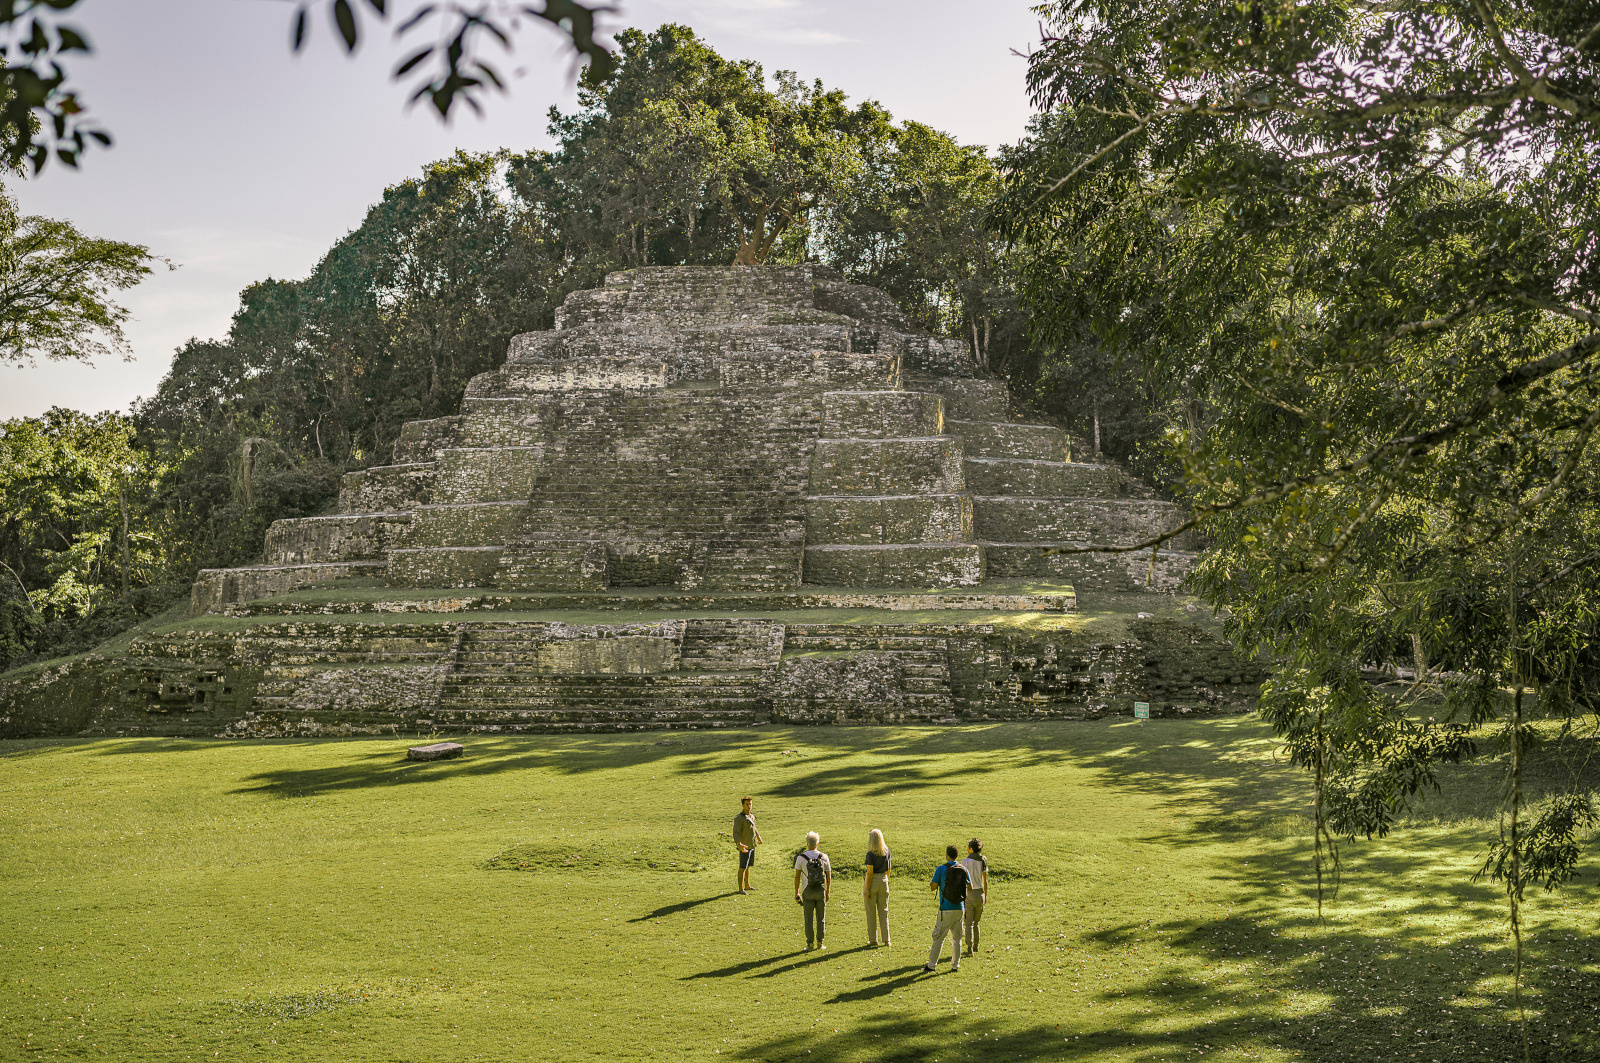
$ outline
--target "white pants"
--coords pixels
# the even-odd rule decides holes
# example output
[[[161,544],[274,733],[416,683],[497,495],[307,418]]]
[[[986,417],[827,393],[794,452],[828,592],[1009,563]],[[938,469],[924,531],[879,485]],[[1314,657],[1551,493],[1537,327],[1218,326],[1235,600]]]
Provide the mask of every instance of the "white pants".
[[[932,934],[932,942],[927,965],[936,966],[940,956],[944,940],[947,934],[951,936],[953,949],[952,970],[959,969],[962,953],[963,921],[963,913],[960,909],[951,911],[942,910],[938,912]]]

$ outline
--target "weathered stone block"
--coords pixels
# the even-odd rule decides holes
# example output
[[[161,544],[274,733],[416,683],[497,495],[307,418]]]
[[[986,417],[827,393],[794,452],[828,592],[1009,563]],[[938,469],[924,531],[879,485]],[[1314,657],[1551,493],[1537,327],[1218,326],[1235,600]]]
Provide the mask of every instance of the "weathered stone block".
[[[1177,590],[1192,569],[1196,557],[1195,553],[1164,550],[1158,552],[1152,578],[1149,550],[1120,553],[1050,553],[1051,543],[987,543],[985,549],[989,577],[996,579],[1025,578],[1047,578],[1071,580],[1075,587],[1092,591],[1132,591],[1144,589],[1166,592]]]
[[[605,543],[597,540],[515,540],[507,544],[494,577],[494,586],[504,589],[583,592],[602,591],[608,586],[608,551]]]
[[[964,462],[964,474],[967,487],[974,495],[1009,496],[1115,498],[1122,493],[1120,479],[1114,467],[1104,465],[1002,458],[968,458]]]
[[[1003,543],[1047,543],[1062,542],[1130,546],[1149,539],[1184,522],[1185,512],[1174,504],[1157,500],[1126,499],[1036,498],[974,496],[974,533],[980,540]],[[1188,550],[1197,544],[1192,533],[1185,533],[1171,544],[1174,550]]]
[[[952,494],[937,495],[871,496],[814,496],[807,499],[807,544],[820,545],[968,542],[972,539],[972,504],[969,496]]]
[[[524,525],[528,507],[527,501],[439,504],[419,507],[413,511],[409,543],[416,547],[474,546],[501,546],[517,535]]]
[[[438,450],[456,444],[462,421],[459,414],[426,421],[409,422],[402,426],[401,433],[395,445],[393,458],[395,465],[432,462]]]
[[[864,438],[917,438],[943,435],[943,403],[939,396],[926,392],[904,391],[839,391],[822,395],[824,416],[820,434],[827,439]]]
[[[999,422],[980,422],[956,420],[946,417],[946,431],[961,440],[967,457],[1017,458],[1057,462],[1066,461],[1071,451],[1065,431],[1050,426]]]
[[[472,547],[430,547],[397,549],[389,553],[386,576],[389,586],[410,587],[490,587],[498,568],[503,546],[476,546]]]
[[[960,378],[922,373],[907,373],[907,387],[939,393],[944,401],[944,415],[946,419],[979,422],[1008,422],[1010,418],[1010,395],[1008,386],[1004,381],[979,378]]]
[[[264,551],[268,564],[284,565],[382,559],[387,548],[401,544],[410,519],[408,513],[388,514],[356,514],[276,520],[267,531]]]
[[[549,448],[542,445],[475,448],[453,448],[440,450],[434,501],[442,505],[484,502],[527,501],[533,494],[541,476],[546,473],[545,458]]]
[[[963,489],[961,443],[947,436],[916,439],[850,440],[819,440],[812,459],[809,482],[812,495],[895,495],[960,493]]]
[[[411,747],[407,750],[407,759],[415,761],[432,761],[457,758],[461,757],[464,752],[464,748],[461,744],[452,742],[443,742]]]
[[[427,504],[432,498],[435,470],[434,463],[430,461],[402,465],[378,466],[346,474],[341,481],[340,506],[341,512],[357,514],[405,512],[420,504]]]
[[[191,589],[190,615],[218,612],[228,604],[283,594],[316,584],[342,579],[382,576],[387,568],[384,561],[349,562],[271,566],[267,565],[221,570],[201,570]]]
[[[969,543],[866,546],[808,546],[805,551],[805,582],[837,586],[898,587],[939,587],[976,585],[984,579],[983,547]]]
[[[632,356],[597,356],[584,359],[552,364],[524,363],[508,365],[499,382],[501,387],[511,392],[528,392],[665,388],[671,380],[666,362],[658,358]]]

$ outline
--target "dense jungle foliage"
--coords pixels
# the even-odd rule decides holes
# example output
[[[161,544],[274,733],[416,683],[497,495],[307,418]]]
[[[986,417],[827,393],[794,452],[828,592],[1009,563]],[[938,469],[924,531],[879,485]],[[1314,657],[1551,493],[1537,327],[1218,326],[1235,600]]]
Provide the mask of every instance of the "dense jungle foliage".
[[[1064,0],[1041,7],[1047,38],[1031,58],[1030,82],[1042,115],[1009,171],[1007,225],[1027,252],[1021,284],[1039,336],[1065,344],[1087,334],[1110,361],[1169,384],[1186,412],[1168,420],[1168,448],[1199,527],[1213,543],[1194,581],[1197,591],[1229,610],[1232,636],[1278,663],[1260,707],[1315,783],[1318,875],[1336,881],[1340,843],[1383,835],[1444,764],[1471,754],[1473,733],[1491,724],[1508,766],[1503,824],[1483,867],[1507,892],[1514,932],[1529,887],[1555,888],[1578,870],[1598,820],[1595,713],[1600,707],[1600,496],[1595,438],[1600,406],[1600,4],[1539,2],[1202,4],[1189,1]],[[1522,769],[1540,735],[1527,725],[1535,714],[1565,721],[1553,741],[1561,784],[1537,802],[1527,800]],[[1415,682],[1376,686],[1362,668],[1408,660]]]

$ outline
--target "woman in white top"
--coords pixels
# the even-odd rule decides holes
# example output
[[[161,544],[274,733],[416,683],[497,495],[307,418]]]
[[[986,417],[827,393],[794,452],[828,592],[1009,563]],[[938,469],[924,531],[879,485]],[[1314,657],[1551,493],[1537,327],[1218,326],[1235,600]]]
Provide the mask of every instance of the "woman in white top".
[[[890,852],[880,829],[871,829],[868,838],[868,848],[863,865],[866,869],[863,895],[867,919],[868,946],[875,947],[881,942],[884,946],[891,945],[887,912],[888,888],[888,878],[892,864]]]

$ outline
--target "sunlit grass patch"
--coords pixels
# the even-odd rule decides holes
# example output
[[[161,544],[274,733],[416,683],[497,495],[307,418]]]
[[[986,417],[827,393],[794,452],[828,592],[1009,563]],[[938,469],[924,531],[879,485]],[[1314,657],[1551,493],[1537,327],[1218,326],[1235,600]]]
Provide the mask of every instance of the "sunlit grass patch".
[[[1310,883],[1307,781],[1284,764],[1259,721],[1225,720],[973,725],[949,728],[755,729],[735,732],[471,739],[465,758],[423,765],[404,760],[405,741],[68,741],[0,743],[0,1014],[0,1059],[95,1058],[385,1061],[524,1057],[530,1045],[568,1059],[831,1061],[1040,1059],[1213,1060],[1504,1059],[1516,1048],[1502,903],[1491,886],[1468,880],[1493,824],[1474,817],[1407,823],[1391,839],[1346,844],[1338,892],[1318,922]],[[1574,889],[1530,903],[1526,999],[1535,1034],[1552,1060],[1592,1060],[1600,961],[1593,943],[1594,867]],[[922,971],[933,904],[924,881],[947,845],[982,837],[994,871],[982,954],[932,977]],[[792,856],[814,828],[837,866],[827,952],[807,954],[792,893]],[[895,853],[891,949],[865,949],[858,866],[870,826],[883,828]],[[742,793],[754,794],[762,835],[751,896],[735,893],[731,821]]]

